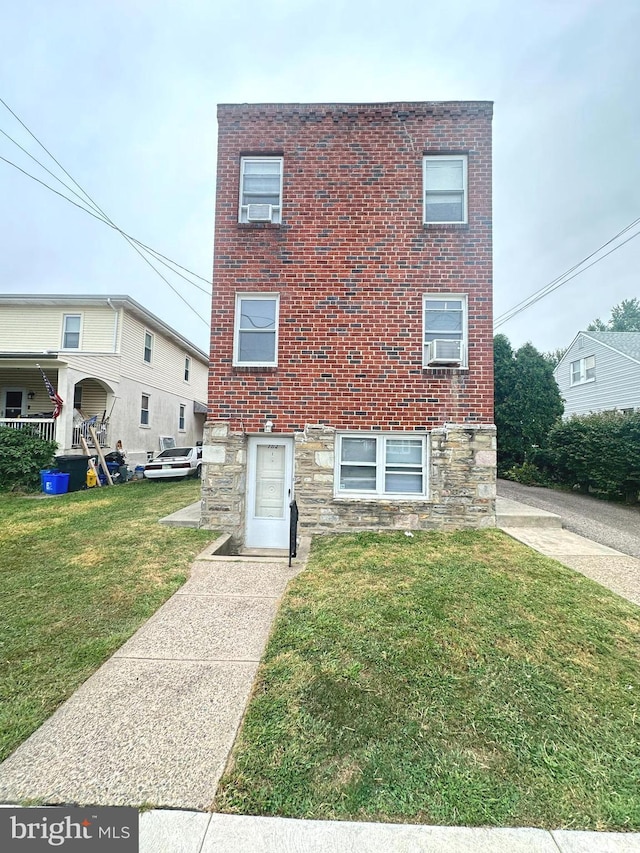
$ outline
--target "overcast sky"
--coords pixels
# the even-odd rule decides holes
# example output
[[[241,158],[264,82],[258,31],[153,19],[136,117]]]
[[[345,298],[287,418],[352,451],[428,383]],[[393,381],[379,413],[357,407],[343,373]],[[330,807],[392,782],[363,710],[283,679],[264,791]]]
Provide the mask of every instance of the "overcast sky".
[[[212,268],[217,103],[494,100],[494,244],[495,316],[500,315],[593,252],[640,215],[640,0],[371,0],[245,0],[241,3],[197,0],[3,0],[0,39],[0,95],[121,229],[208,279]],[[128,294],[207,352],[210,297],[165,270],[167,277],[192,310],[145,264],[120,236],[0,161],[1,292]],[[517,347],[528,340],[543,351],[567,345],[580,329],[625,298],[639,297],[640,237],[499,328]],[[44,162],[45,154],[0,104],[0,128]],[[52,179],[0,134],[0,154],[51,183]]]

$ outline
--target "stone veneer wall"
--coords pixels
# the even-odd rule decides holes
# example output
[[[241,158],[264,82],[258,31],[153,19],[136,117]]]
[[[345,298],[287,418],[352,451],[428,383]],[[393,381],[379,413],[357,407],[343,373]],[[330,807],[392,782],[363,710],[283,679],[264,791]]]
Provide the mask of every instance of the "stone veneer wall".
[[[304,430],[295,434],[294,469],[295,493],[300,515],[299,528],[302,533],[334,533],[365,529],[448,529],[495,526],[496,466],[496,432],[494,426],[448,424],[430,431],[429,484],[429,499],[420,501],[379,499],[371,500],[335,498],[333,493],[335,429],[325,426],[307,425]],[[244,498],[246,483],[246,435],[230,432],[228,422],[206,424],[203,451],[203,525],[232,535],[238,545],[244,538]]]

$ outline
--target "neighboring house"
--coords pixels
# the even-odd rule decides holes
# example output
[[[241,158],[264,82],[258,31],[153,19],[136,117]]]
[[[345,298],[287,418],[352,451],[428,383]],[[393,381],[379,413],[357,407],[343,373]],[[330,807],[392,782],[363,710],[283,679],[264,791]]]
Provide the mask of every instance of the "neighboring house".
[[[238,546],[286,547],[289,540],[289,501],[295,496],[301,529],[307,532],[490,526],[495,523],[495,430],[493,419],[491,207],[491,102],[221,105],[218,110],[219,131],[213,303],[209,412],[204,444],[203,523],[232,534]]]
[[[0,424],[20,428],[29,423],[45,437],[59,442],[58,454],[82,453],[80,435],[90,438],[85,422],[94,419],[99,444],[108,452],[121,439],[131,465],[144,463],[149,455],[160,451],[160,436],[174,436],[176,444],[189,445],[201,440],[206,417],[207,355],[128,296],[32,295],[0,295]],[[59,418],[52,419],[52,406],[38,364],[64,402]]]
[[[554,375],[565,403],[564,417],[611,410],[630,411],[640,408],[640,332],[617,332],[581,331],[577,335],[554,370]]]

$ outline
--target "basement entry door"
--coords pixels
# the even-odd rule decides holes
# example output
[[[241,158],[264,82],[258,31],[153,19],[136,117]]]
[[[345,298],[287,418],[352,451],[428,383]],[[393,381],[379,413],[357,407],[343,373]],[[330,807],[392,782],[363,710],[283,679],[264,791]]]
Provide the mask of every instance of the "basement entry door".
[[[258,437],[249,437],[248,442],[246,547],[288,549],[289,541],[289,505],[292,499],[293,453],[293,439],[269,434]]]

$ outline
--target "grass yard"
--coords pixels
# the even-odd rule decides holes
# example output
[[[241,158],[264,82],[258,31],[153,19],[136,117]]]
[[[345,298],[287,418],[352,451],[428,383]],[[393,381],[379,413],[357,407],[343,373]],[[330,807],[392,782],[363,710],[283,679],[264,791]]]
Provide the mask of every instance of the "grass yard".
[[[229,768],[214,807],[222,812],[455,825],[488,825],[640,830],[640,610],[580,575],[528,549],[496,530],[478,532],[360,535],[316,539],[308,568],[289,588],[260,668],[258,682]]]
[[[143,482],[79,492],[48,499],[29,499],[12,495],[0,495],[0,702],[0,760],[24,740],[184,582],[191,560],[212,538],[211,531],[162,527],[156,520],[199,499],[200,482]]]

